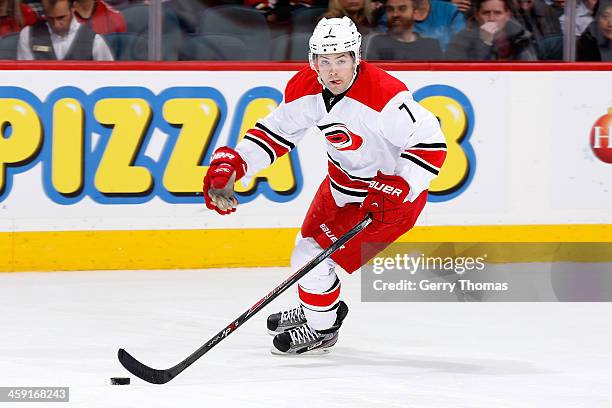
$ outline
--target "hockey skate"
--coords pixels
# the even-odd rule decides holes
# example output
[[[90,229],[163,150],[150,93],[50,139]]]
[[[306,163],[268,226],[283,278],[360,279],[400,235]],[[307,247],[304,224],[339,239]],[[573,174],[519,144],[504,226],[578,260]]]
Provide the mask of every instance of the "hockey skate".
[[[286,331],[295,327],[300,326],[306,323],[306,319],[301,305],[295,308],[290,310],[277,313],[270,315],[267,320],[267,325],[268,333],[273,336]]]
[[[276,335],[273,340],[272,354],[281,355],[322,354],[327,353],[332,346],[336,344],[339,336],[339,330],[342,323],[348,313],[348,306],[342,301],[340,301],[337,310],[337,317],[333,326],[329,329],[318,331],[312,328],[306,323],[296,326]]]

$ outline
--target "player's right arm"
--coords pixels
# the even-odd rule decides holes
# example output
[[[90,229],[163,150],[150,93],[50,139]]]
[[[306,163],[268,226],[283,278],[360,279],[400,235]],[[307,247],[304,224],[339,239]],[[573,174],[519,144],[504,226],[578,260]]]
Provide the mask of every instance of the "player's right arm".
[[[309,119],[309,101],[297,100],[288,104],[284,102],[265,118],[257,121],[254,127],[248,130],[236,147],[236,151],[242,156],[247,164],[247,169],[246,177],[250,179],[262,170],[273,164],[276,160],[294,149],[314,122]]]
[[[285,91],[284,100],[278,107],[266,117],[258,121],[253,128],[248,130],[244,137],[236,147],[236,151],[242,156],[247,164],[247,170],[246,177],[249,179],[272,164],[280,157],[289,152],[296,146],[316,120],[317,100],[317,94],[321,92],[321,87],[316,78],[316,74],[309,68],[305,68],[296,74],[288,83]]]
[[[292,150],[315,122],[314,115],[317,109],[316,94],[321,89],[315,77],[310,73],[314,72],[308,68],[297,73],[289,82],[286,88],[284,102],[266,117],[256,122],[255,126],[247,131],[243,138],[234,149],[226,146],[216,150],[204,180],[204,194],[207,207],[214,210],[223,215],[233,212],[238,204],[234,194],[233,183],[244,177],[248,180],[272,164],[280,157]]]

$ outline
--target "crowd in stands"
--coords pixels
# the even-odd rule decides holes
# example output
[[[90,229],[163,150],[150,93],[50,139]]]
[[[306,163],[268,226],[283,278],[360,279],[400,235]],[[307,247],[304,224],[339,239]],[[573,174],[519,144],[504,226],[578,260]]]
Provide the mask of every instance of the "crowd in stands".
[[[162,4],[162,59],[167,60],[307,60],[308,37],[320,18],[349,16],[356,24],[363,37],[362,55],[368,60],[423,61],[457,60],[484,61],[505,60],[526,61],[563,59],[564,14],[565,0],[164,0]],[[147,60],[148,0],[0,0],[0,59],[91,60]],[[577,0],[575,30],[567,35],[575,36],[577,61],[612,61],[612,0]]]

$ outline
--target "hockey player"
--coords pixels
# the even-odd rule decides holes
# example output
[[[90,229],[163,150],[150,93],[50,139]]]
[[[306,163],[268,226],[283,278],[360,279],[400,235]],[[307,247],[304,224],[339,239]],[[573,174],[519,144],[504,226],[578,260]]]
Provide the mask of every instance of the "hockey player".
[[[350,274],[358,269],[377,253],[413,227],[425,204],[430,181],[438,174],[446,156],[446,145],[436,117],[417,103],[403,83],[380,69],[361,60],[361,35],[348,17],[320,20],[309,41],[309,67],[302,69],[287,83],[283,104],[249,130],[235,148],[221,147],[215,151],[204,181],[204,194],[207,207],[223,215],[234,212],[237,205],[233,187],[237,180],[251,178],[295,147],[311,127],[316,126],[327,142],[328,174],[320,186],[305,217],[292,254],[291,267],[297,270],[357,223],[368,213],[372,214],[373,222],[345,246],[316,267],[298,282],[299,306],[291,310],[271,315],[268,319],[268,330],[274,335],[272,352],[278,354],[300,354],[306,352],[325,351],[336,343],[339,329],[348,312],[348,306],[339,299],[341,284],[334,269],[339,266]],[[367,242],[387,244],[366,245]]]

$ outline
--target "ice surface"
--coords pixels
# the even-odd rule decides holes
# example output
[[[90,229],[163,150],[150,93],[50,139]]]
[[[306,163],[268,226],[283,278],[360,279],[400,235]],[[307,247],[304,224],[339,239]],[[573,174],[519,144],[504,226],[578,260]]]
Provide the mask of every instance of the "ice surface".
[[[360,303],[360,276],[342,276],[343,296],[351,308],[333,352],[322,356],[281,357],[270,355],[271,337],[266,333],[265,322],[267,314],[294,304],[294,289],[288,291],[171,382],[163,386],[145,383],[124,370],[115,356],[121,346],[148,365],[165,369],[182,360],[289,275],[287,268],[221,270],[73,272],[0,274],[0,386],[70,386],[70,403],[64,406],[89,408],[132,407],[438,407],[501,407],[612,407],[612,303]],[[131,376],[131,386],[111,386],[108,379],[114,376]],[[0,408],[25,405],[0,402]],[[27,405],[31,406],[63,406],[59,403]]]

